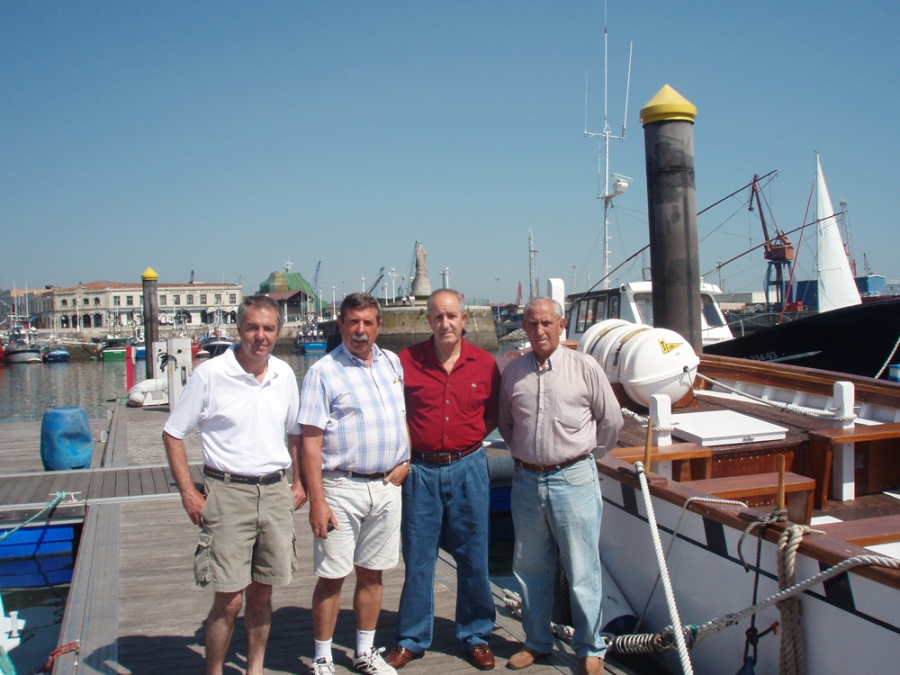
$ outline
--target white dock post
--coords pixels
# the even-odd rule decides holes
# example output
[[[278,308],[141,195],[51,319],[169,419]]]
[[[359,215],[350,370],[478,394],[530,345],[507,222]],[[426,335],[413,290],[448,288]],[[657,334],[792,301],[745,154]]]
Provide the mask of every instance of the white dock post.
[[[849,501],[855,499],[855,443],[844,443],[833,445],[832,478],[832,493],[837,501]],[[833,387],[836,416],[842,418],[852,418],[855,400],[855,388],[851,382],[835,382]],[[835,420],[834,428],[845,429],[853,428],[855,424],[853,419]]]
[[[671,410],[671,398],[666,395],[651,395],[649,405],[649,423],[655,428],[671,426],[672,419]],[[672,460],[656,462],[651,462],[651,471],[668,479],[672,480]],[[652,431],[652,443],[656,446],[669,446],[673,444],[670,431]]]

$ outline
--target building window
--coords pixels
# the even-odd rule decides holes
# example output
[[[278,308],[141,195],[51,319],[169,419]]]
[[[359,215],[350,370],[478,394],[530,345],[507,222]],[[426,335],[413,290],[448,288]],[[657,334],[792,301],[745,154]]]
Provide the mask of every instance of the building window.
[[[234,304],[238,301],[236,299],[236,294],[232,293],[233,294],[229,294],[229,302],[230,304]]]
[[[121,296],[116,295],[112,297],[113,301],[113,306],[121,306]]]
[[[189,305],[193,305],[194,301],[194,297],[191,293],[186,296],[186,304]]]
[[[173,304],[176,305],[180,305],[180,295],[176,294],[174,294],[173,297]]]
[[[215,294],[215,304],[219,305],[222,301],[222,295],[220,294]]]
[[[66,307],[68,302],[67,299],[62,299],[61,302],[61,306]]]
[[[130,296],[126,296],[126,305],[129,306],[133,306],[134,304],[134,296],[128,295]]]
[[[85,306],[89,304],[89,299],[87,298],[83,298],[82,304]]]
[[[100,304],[100,299],[99,297],[95,297],[94,300],[94,304],[95,306],[99,306]]]
[[[166,294],[165,296],[164,294],[159,296],[159,301],[160,305],[165,305],[166,303]]]
[[[205,294],[200,294],[200,304],[203,305],[207,303],[207,295]]]

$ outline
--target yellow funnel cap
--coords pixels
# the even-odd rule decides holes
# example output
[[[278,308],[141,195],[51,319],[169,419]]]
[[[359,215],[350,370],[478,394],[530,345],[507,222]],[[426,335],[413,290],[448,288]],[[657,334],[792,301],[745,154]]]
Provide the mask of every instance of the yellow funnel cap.
[[[641,109],[640,120],[643,125],[660,121],[685,121],[694,122],[697,111],[696,107],[667,84]]]

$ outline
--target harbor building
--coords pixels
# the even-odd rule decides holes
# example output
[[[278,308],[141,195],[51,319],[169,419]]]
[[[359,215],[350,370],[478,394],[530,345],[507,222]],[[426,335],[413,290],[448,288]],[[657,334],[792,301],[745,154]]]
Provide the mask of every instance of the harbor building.
[[[26,315],[25,311],[12,311],[26,307],[31,326],[40,330],[50,330],[62,335],[82,334],[87,337],[99,336],[142,324],[143,293],[142,284],[98,280],[71,287],[51,286],[6,300],[6,295],[13,292],[5,290],[0,296],[0,322],[9,314]],[[212,323],[233,324],[243,296],[241,284],[193,282],[185,283],[159,283],[158,288],[159,321],[161,325],[183,325],[188,330]]]

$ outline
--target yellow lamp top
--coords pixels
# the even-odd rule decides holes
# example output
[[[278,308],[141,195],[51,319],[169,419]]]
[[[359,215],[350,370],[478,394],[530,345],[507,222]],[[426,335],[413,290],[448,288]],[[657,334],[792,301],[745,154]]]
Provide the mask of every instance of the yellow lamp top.
[[[153,280],[158,280],[158,274],[149,266],[141,275],[142,280],[146,281]]]
[[[640,110],[640,120],[643,125],[660,121],[687,121],[693,123],[696,117],[697,111],[696,107],[667,84]]]

